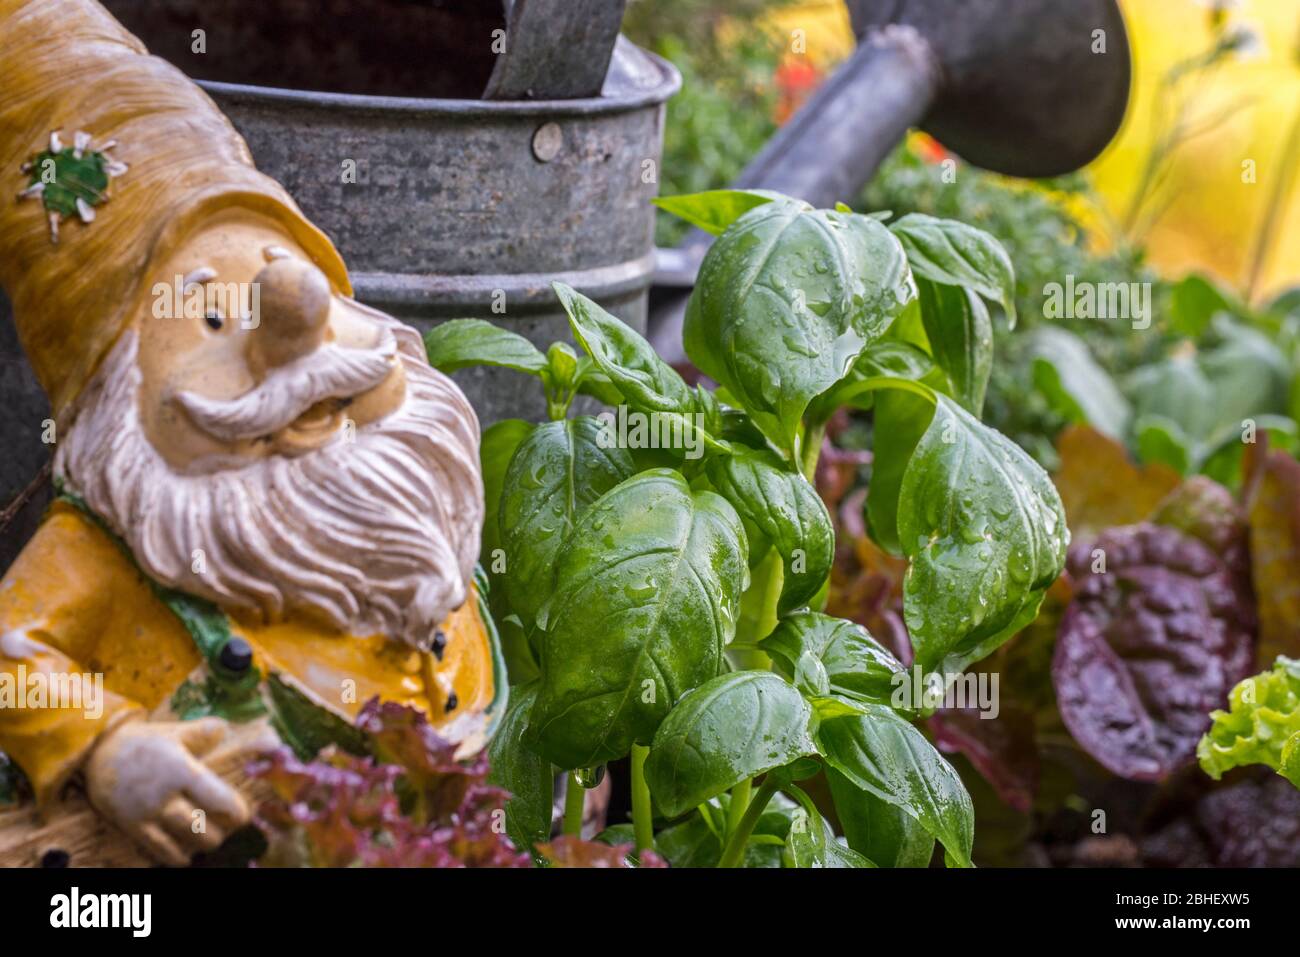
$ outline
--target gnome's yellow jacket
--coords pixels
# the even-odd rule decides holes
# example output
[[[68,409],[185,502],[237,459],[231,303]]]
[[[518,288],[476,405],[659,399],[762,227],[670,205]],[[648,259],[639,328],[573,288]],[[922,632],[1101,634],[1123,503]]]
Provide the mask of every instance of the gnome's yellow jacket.
[[[0,707],[0,747],[26,774],[41,805],[52,801],[68,778],[79,769],[100,736],[125,719],[164,708],[174,692],[203,662],[190,634],[119,545],[96,522],[73,505],[57,501],[36,534],[0,582],[0,678],[17,690],[16,707]],[[491,704],[495,694],[492,648],[473,595],[442,627],[447,639],[441,659],[382,636],[350,636],[296,620],[268,625],[231,619],[232,632],[250,642],[260,671],[276,673],[322,707],[348,720],[373,696],[423,709],[435,727],[458,726],[454,738],[462,740]],[[35,674],[57,679],[88,673],[103,676],[102,711],[92,718],[81,708],[24,708],[20,673],[29,684]]]

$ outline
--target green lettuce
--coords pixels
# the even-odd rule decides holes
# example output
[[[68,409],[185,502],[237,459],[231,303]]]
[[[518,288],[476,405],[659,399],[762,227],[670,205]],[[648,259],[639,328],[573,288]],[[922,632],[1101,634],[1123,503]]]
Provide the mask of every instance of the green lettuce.
[[[1270,670],[1244,680],[1235,686],[1229,696],[1229,711],[1217,710],[1211,713],[1212,726],[1199,742],[1197,753],[1202,770],[1218,781],[1226,770],[1249,764],[1265,764],[1287,778],[1294,785],[1300,788],[1300,661],[1279,656]]]

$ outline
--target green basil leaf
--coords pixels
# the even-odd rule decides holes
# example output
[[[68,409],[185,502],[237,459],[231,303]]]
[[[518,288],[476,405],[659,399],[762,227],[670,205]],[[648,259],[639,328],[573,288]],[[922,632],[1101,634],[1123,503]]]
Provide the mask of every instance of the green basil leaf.
[[[798,788],[790,787],[790,791],[799,801],[800,806],[793,821],[786,841],[794,868],[875,868],[875,863],[837,840],[831,828],[807,794]]]
[[[636,471],[628,451],[610,447],[599,420],[585,416],[538,425],[520,444],[505,475],[499,515],[501,539],[506,555],[505,585],[510,604],[526,625],[531,625],[539,609],[550,596],[556,555],[565,537],[585,508]]]
[[[679,823],[664,829],[655,836],[656,849],[673,868],[715,868],[721,859],[722,844],[699,813],[695,813]]]
[[[695,395],[676,371],[660,359],[648,342],[623,322],[608,313],[593,301],[562,283],[556,282],[552,285],[567,313],[575,336],[597,365],[631,406],[639,411],[687,413],[695,411]]]
[[[718,795],[742,781],[817,751],[809,731],[813,713],[809,705],[791,685],[768,671],[743,671],[718,676],[684,695],[658,728],[645,767],[646,779],[658,808],[668,817],[675,817]]]
[[[742,518],[752,522],[783,558],[784,576],[778,606],[779,614],[804,605],[817,593],[829,574],[834,557],[834,532],[829,513],[814,487],[773,453],[736,446],[731,455],[714,457],[708,461],[707,474],[714,488],[734,506]]]
[[[425,334],[424,341],[430,365],[445,373],[450,373],[466,367],[482,365],[505,367],[521,372],[538,375],[547,367],[546,357],[527,339],[485,320],[473,319],[457,319],[442,323]]]
[[[784,200],[789,198],[778,193],[766,190],[738,190],[722,189],[653,199],[654,204],[661,209],[715,236],[723,233],[734,221],[754,207],[776,200]]]
[[[810,404],[807,414],[808,421],[825,422],[841,407],[849,406],[865,410],[875,407],[875,395],[881,379],[897,379],[940,384],[942,377],[930,355],[918,346],[909,342],[883,339],[863,352],[846,377]],[[928,414],[928,402],[925,406]]]
[[[830,766],[826,772],[836,812],[850,847],[885,868],[926,868],[933,855],[935,839],[913,816],[897,805],[879,798],[869,790],[862,789]]]
[[[811,400],[842,379],[864,348],[879,338],[916,293],[901,245],[888,229],[869,217],[818,210],[794,200],[775,200],[745,213],[714,243],[704,260],[687,309],[683,334],[685,350],[698,367],[729,391],[779,449],[791,453],[802,417]]]
[[[917,279],[922,321],[936,361],[947,375],[954,398],[971,413],[978,416],[982,410],[993,361],[993,331],[987,308],[977,294],[963,287],[939,284],[927,279]]]
[[[948,654],[938,669],[951,681],[970,665],[981,660],[991,654],[1035,620],[1046,593],[1046,587],[1029,590],[1022,606],[1010,622],[1001,629],[963,643]]]
[[[938,395],[932,420],[908,462],[899,492],[898,525],[901,547],[911,562],[904,586],[905,618],[919,665],[926,671],[960,672],[973,649],[991,650],[982,641],[1005,630],[1056,579],[1063,567],[1069,536],[1060,497],[1043,469],[1010,440],[980,422],[946,396]]]
[[[818,741],[827,763],[854,785],[903,810],[918,821],[921,826],[943,844],[949,857],[962,866],[970,867],[974,820],[972,801],[955,770],[913,725],[885,706],[863,704],[868,713],[862,716],[837,718],[823,723],[818,730]]]
[[[847,697],[838,695],[818,695],[805,692],[806,697],[813,709],[815,717],[819,721],[827,720],[838,717],[863,713],[858,703]],[[806,655],[804,660],[811,660],[811,656]]]
[[[546,630],[541,639],[543,679],[531,727],[542,753],[562,768],[587,767],[624,756],[634,742],[649,743],[663,718],[683,694],[718,674],[725,645],[732,638],[741,595],[747,585],[746,544],[742,525],[732,506],[712,491],[693,491],[678,472],[658,468],[630,478],[605,494],[582,515],[556,559],[554,594],[539,622]]]
[[[915,213],[904,216],[888,227],[901,241],[915,276],[946,285],[963,287],[1001,305],[1007,315],[1009,326],[1014,327],[1016,319],[1014,268],[1004,247],[989,233],[960,222]]]
[[[1035,387],[1045,396],[1052,408],[1073,422],[1086,422],[1104,434],[1121,441],[1125,440],[1132,411],[1127,401],[1107,372],[1096,362],[1086,344],[1077,336],[1059,328],[1044,326],[1035,330],[1029,343]]]
[[[546,356],[548,364],[547,374],[554,386],[560,389],[571,388],[575,382],[578,369],[578,357],[572,347],[564,342],[558,341],[551,344],[547,351]]]
[[[863,626],[816,612],[803,611],[782,619],[772,634],[759,643],[761,649],[773,657],[773,666],[806,694],[817,695],[832,693],[856,700],[889,705],[897,683],[896,675],[904,674],[904,667],[895,656],[877,642]]]
[[[898,527],[899,501],[903,480],[913,454],[933,417],[933,400],[905,390],[887,389],[878,393],[875,398],[872,469],[866,504],[866,514],[872,540],[896,557],[903,554]]]
[[[865,351],[855,364],[851,379],[860,380],[883,377],[922,381],[933,374],[935,366],[931,356],[915,345],[907,342],[887,340],[878,343]]]
[[[656,850],[675,868],[715,868],[719,863],[723,848],[719,833],[702,812],[706,811],[725,821],[730,796],[723,794],[681,821],[658,832],[655,837]],[[787,839],[795,807],[778,792],[760,816],[745,850],[743,866],[748,869],[781,867],[781,848]]]
[[[533,423],[518,419],[505,419],[497,422],[483,431],[480,444],[480,458],[485,506],[481,553],[487,569],[491,575],[495,549],[501,547],[499,512],[508,468],[518,448],[537,426]]]
[[[511,796],[505,806],[505,824],[508,835],[519,849],[529,850],[536,844],[548,840],[551,832],[554,788],[554,770],[551,764],[530,748],[523,739],[537,695],[536,684],[511,689],[508,709],[490,742],[488,751],[490,766],[488,782],[509,791]]]
[[[596,365],[589,355],[585,355],[578,358],[578,366],[575,376],[575,383],[578,392],[588,395],[607,405],[616,406],[624,402],[622,394]]]

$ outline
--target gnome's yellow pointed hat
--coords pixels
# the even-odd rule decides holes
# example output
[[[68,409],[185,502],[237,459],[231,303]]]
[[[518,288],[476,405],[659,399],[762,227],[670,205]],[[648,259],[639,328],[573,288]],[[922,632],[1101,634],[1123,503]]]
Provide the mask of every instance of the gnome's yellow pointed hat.
[[[276,218],[344,295],[351,293],[345,266],[329,240],[305,219],[280,184],[256,171],[244,141],[208,97],[176,68],[153,56],[94,0],[0,0],[0,282],[12,301],[20,341],[60,421],[122,331],[139,316],[152,283],[146,281],[148,267],[213,212],[236,205]],[[89,151],[117,141],[105,154],[126,167],[113,176],[90,222],[68,221],[53,243],[43,196],[18,197],[33,179],[22,167],[49,147],[52,132],[70,149],[78,130],[90,135]]]

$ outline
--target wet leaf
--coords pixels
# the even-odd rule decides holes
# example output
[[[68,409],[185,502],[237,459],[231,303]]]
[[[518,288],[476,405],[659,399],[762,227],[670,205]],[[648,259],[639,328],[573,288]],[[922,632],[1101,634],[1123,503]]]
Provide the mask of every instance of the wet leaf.
[[[878,797],[870,791],[861,788],[832,768],[828,768],[827,774],[836,812],[850,847],[882,868],[927,868],[933,855],[935,839],[913,816],[899,806]]]
[[[896,686],[895,676],[904,668],[893,654],[879,644],[862,625],[814,612],[806,611],[783,618],[774,631],[759,644],[774,660],[774,666],[807,695],[834,693],[850,699],[888,704]]]
[[[524,735],[536,697],[536,685],[511,688],[508,708],[489,745],[490,771],[488,781],[510,793],[505,809],[507,833],[516,846],[526,850],[547,839],[551,834],[554,793],[554,768],[524,742]]]
[[[783,613],[808,603],[825,582],[833,560],[834,537],[830,516],[813,486],[798,473],[790,469],[774,453],[735,446],[733,454],[713,457],[707,467],[709,478],[715,489],[733,505],[742,518],[755,526],[763,538],[774,546],[782,557],[783,575],[778,611]]]
[[[776,200],[787,200],[781,194],[766,190],[737,190],[723,189],[676,196],[660,197],[652,201],[656,206],[715,236],[720,235],[739,217],[754,207]]]
[[[656,733],[644,771],[657,807],[667,817],[676,817],[747,779],[817,752],[810,734],[812,709],[795,688],[771,672],[745,671],[719,676],[687,693],[663,721]]]
[[[961,866],[969,866],[974,824],[972,800],[955,771],[917,729],[888,707],[863,703],[866,715],[832,719],[823,723],[816,735],[826,762],[856,786],[904,810],[944,846],[949,857]]]
[[[555,282],[553,287],[567,313],[575,336],[601,371],[634,409],[645,412],[689,413],[695,409],[695,395],[675,370],[661,359],[647,341],[625,323],[607,312],[595,302],[562,283]]]
[[[791,453],[804,411],[812,399],[842,379],[864,348],[880,337],[916,293],[901,245],[885,226],[868,217],[816,209],[795,200],[775,200],[752,209],[736,220],[708,251],[688,305],[683,335],[686,351],[700,370],[726,387],[779,449]]]
[[[977,294],[962,287],[944,285],[925,279],[918,279],[918,285],[922,319],[935,360],[948,376],[952,396],[975,417],[981,414],[993,360],[993,331],[987,308]]]
[[[810,869],[875,868],[875,864],[860,853],[839,841],[813,801],[800,789],[792,787],[791,791],[800,803],[787,839],[790,858],[795,868]]]
[[[443,372],[450,373],[467,367],[483,365],[503,367],[538,376],[548,365],[545,356],[527,339],[485,320],[473,319],[456,319],[442,323],[425,334],[424,342],[430,365]]]
[[[1002,306],[1012,328],[1016,322],[1014,269],[1006,250],[991,234],[961,222],[914,213],[900,218],[888,227],[903,243],[910,264],[917,277],[950,286],[962,287]]]
[[[937,395],[934,415],[904,472],[899,498],[898,526],[901,546],[912,563],[905,582],[905,617],[918,662],[926,671],[958,672],[990,652],[1033,617],[1045,591],[1062,569],[1069,537],[1059,496],[1042,468],[1010,440],[981,423],[947,397]]]
[[[727,501],[711,491],[692,491],[681,475],[665,468],[634,475],[600,498],[581,517],[556,559],[554,593],[541,616],[542,680],[530,727],[541,754],[563,769],[586,767],[623,757],[634,743],[650,743],[661,721],[684,694],[718,674],[725,645],[733,637],[740,598],[748,579],[745,536],[740,519]]]
[[[551,594],[556,555],[564,539],[584,511],[603,494],[636,471],[627,450],[606,446],[599,420],[584,416],[538,425],[518,446],[503,480],[503,493],[499,510],[500,539],[506,554],[505,586],[512,608],[528,626]]]
[[[1132,780],[1159,780],[1193,759],[1197,742],[1209,726],[1209,712],[1224,702],[1231,686],[1248,672],[1253,663],[1253,609],[1245,606],[1229,568],[1205,544],[1173,529],[1145,524],[1111,529],[1071,550],[1069,569],[1075,596],[1062,617],[1053,661],[1053,681],[1062,718],[1076,741],[1109,771]],[[1102,555],[1105,572],[1094,572]]]

